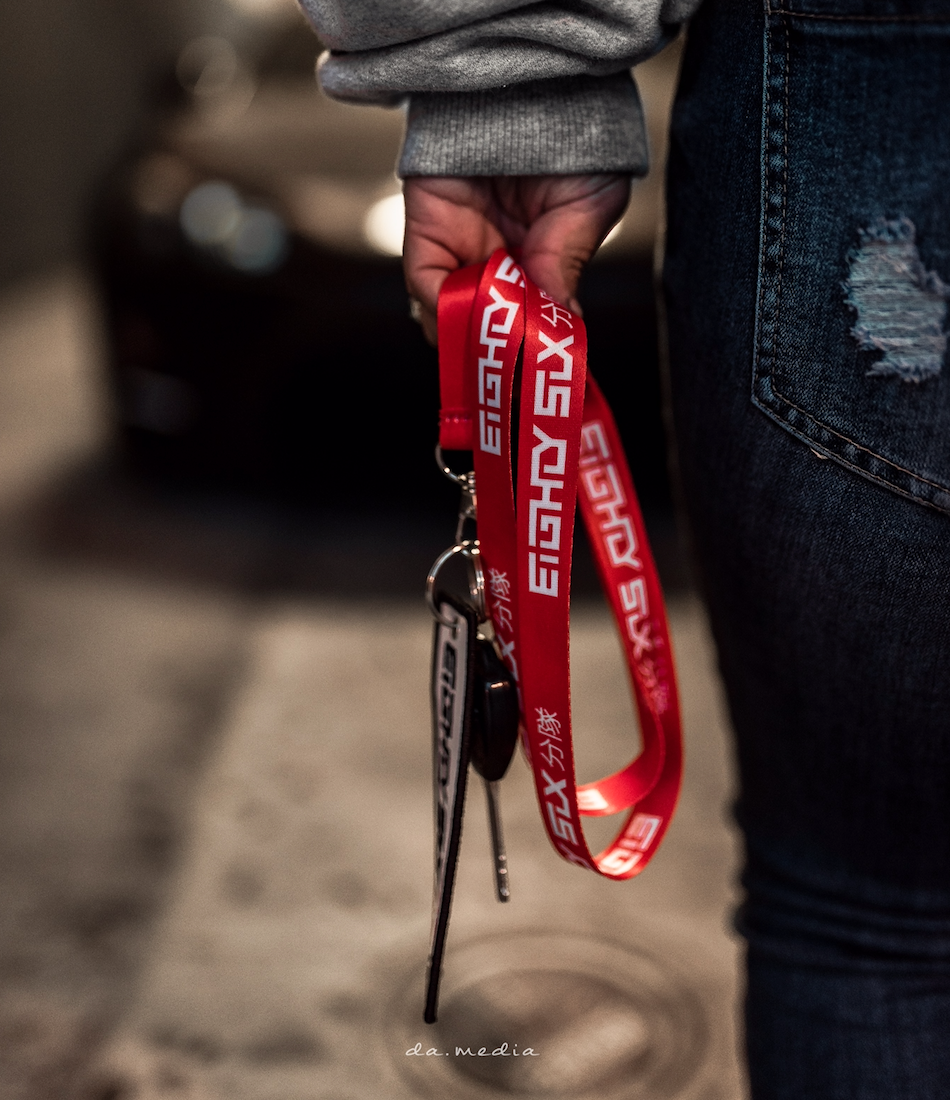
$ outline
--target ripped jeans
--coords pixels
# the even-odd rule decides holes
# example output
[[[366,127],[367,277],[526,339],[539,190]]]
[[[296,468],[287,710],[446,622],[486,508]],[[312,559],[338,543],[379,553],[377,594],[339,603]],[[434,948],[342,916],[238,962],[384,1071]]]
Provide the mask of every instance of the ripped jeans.
[[[736,813],[747,844],[739,927],[747,942],[746,1039],[753,1100],[943,1100],[950,1095],[950,371],[945,334],[950,258],[950,0],[740,0],[708,0],[691,25],[672,130],[665,288],[673,412],[683,493],[737,738],[740,784]]]

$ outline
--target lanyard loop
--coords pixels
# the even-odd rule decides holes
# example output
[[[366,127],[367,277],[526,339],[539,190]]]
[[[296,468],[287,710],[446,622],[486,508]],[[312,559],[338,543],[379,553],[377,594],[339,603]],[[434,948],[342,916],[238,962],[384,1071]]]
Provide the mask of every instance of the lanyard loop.
[[[682,767],[681,733],[673,660],[661,589],[620,438],[609,407],[586,366],[586,330],[581,319],[533,285],[510,256],[500,249],[484,264],[465,268],[448,277],[439,300],[441,410],[439,443],[443,450],[472,450],[478,495],[478,546],[486,607],[501,656],[519,686],[522,744],[531,767],[547,835],[562,858],[615,880],[636,876],[655,854],[676,807]],[[571,723],[568,630],[575,507],[584,521],[604,592],[616,622],[635,697],[643,744],[641,753],[614,775],[580,786],[576,784]],[[580,817],[627,813],[614,840],[596,856],[587,847]],[[518,357],[521,363],[518,424],[512,423]],[[513,469],[513,440],[517,445],[517,470]]]

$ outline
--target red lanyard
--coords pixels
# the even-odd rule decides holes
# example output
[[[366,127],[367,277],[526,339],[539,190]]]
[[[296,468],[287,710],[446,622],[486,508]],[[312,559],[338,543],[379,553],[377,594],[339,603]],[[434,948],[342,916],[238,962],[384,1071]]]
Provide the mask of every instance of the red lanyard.
[[[521,703],[522,743],[533,773],[545,829],[561,857],[613,879],[632,878],[644,868],[658,848],[676,806],[682,767],[681,733],[672,654],[661,589],[623,450],[610,409],[586,367],[586,332],[582,320],[528,282],[514,260],[500,249],[483,265],[462,269],[447,278],[439,302],[441,400],[440,447],[474,452],[479,545],[484,570],[487,608],[502,656],[518,684]],[[640,720],[643,749],[624,769],[594,783],[576,785],[572,742],[568,634],[572,546],[576,502],[580,508],[605,594],[620,634]],[[627,812],[623,826],[606,849],[594,856],[585,841],[579,818]],[[520,351],[522,359],[517,446],[517,508],[512,465],[512,397]]]

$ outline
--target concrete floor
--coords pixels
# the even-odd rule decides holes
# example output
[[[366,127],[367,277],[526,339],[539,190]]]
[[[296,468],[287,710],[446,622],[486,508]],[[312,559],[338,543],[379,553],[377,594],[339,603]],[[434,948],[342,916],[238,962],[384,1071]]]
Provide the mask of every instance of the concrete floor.
[[[702,610],[688,593],[670,605],[685,719],[688,770],[679,814],[654,865],[632,884],[607,883],[557,860],[543,834],[526,768],[517,759],[501,790],[514,895],[504,908],[492,899],[481,791],[472,786],[438,1025],[420,1021],[429,917],[431,841],[426,683],[430,626],[421,600],[344,600],[301,589],[267,593],[254,583],[263,544],[125,496],[78,492],[77,471],[95,469],[106,437],[94,305],[82,278],[68,274],[11,291],[0,303],[0,714],[0,1098],[83,1100],[340,1100],[525,1097],[739,1100],[744,1091],[736,1053],[737,944],[728,927],[738,846],[726,815],[732,779],[726,725]],[[579,770],[586,779],[630,756],[630,715],[616,649],[602,610],[584,605],[573,622]],[[179,568],[189,537],[220,563],[218,574]],[[454,1048],[501,1047],[536,1050],[536,1058],[468,1057]],[[397,546],[391,556],[425,574],[431,546]],[[315,561],[332,554],[340,531],[315,536]],[[407,1055],[418,1043],[445,1056]]]

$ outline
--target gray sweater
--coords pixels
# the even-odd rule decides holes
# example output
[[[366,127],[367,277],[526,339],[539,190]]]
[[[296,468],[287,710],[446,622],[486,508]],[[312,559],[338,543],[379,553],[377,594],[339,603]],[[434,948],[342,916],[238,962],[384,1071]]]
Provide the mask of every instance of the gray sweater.
[[[400,175],[460,175],[531,174],[617,171],[643,175],[647,168],[647,144],[639,98],[629,69],[664,46],[700,0],[342,0],[299,0],[327,49],[319,63],[320,82],[328,95],[344,101],[393,105],[408,100],[407,133],[399,168]]]

